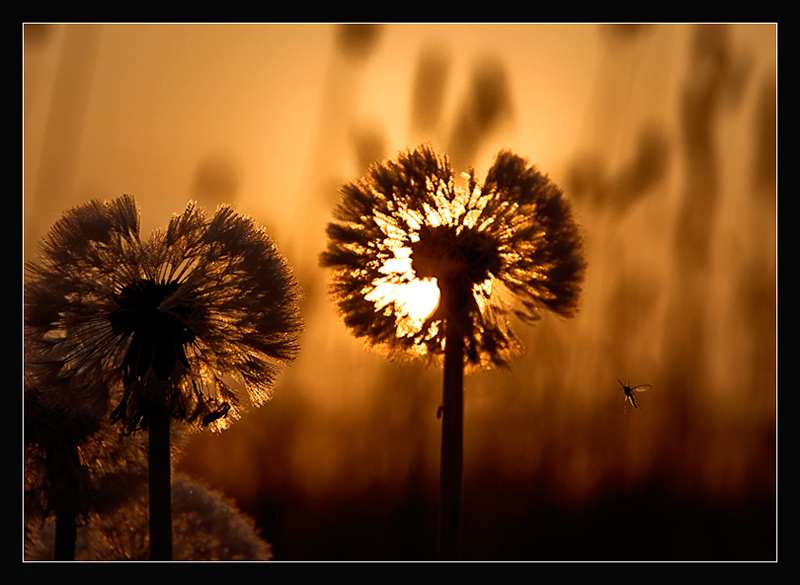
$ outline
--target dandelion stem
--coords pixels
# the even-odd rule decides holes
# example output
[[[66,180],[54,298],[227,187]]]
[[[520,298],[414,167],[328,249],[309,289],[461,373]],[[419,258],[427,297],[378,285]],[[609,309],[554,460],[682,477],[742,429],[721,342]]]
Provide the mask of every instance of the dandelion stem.
[[[461,556],[461,504],[463,453],[463,379],[464,347],[463,332],[458,319],[463,302],[457,288],[448,283],[443,286],[442,294],[448,314],[446,326],[443,399],[442,434],[440,469],[440,503],[438,555],[439,560],[459,560]]]
[[[73,561],[75,552],[76,534],[77,529],[74,514],[68,514],[59,513],[56,515],[55,532],[54,561]]]
[[[63,494],[59,497],[55,512],[56,521],[55,526],[54,560],[59,561],[74,561],[77,535],[77,522],[76,517],[77,511],[68,491],[66,496]],[[63,448],[65,469],[70,470],[79,468],[80,464],[77,446],[69,441],[62,441]],[[65,482],[55,488],[63,490],[70,487],[74,487],[68,476],[62,473],[59,482]]]
[[[149,420],[149,490],[150,522],[150,560],[172,560],[172,525],[171,504],[170,417],[167,411],[162,409],[156,409]]]

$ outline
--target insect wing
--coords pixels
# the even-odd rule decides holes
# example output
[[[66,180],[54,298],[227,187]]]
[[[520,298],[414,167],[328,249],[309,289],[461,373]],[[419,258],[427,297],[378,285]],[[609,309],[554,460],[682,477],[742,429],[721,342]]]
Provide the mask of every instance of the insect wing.
[[[635,398],[636,393],[645,391],[651,389],[653,385],[647,384],[643,384],[631,387],[629,382],[624,382],[619,379],[617,379],[624,393],[624,397],[625,401],[630,403],[634,408],[641,409],[641,406],[637,402]]]

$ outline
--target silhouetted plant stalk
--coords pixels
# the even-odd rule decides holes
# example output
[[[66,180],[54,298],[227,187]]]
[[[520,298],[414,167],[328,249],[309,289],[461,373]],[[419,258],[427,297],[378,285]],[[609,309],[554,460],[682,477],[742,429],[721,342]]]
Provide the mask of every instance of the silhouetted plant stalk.
[[[444,364],[438,556],[443,559],[460,558],[461,494],[463,458],[463,375],[474,369],[504,367],[523,350],[508,321],[511,314],[530,325],[546,310],[567,318],[576,313],[585,269],[581,236],[569,203],[559,188],[520,157],[504,150],[497,155],[482,186],[469,171],[465,188],[456,185],[448,160],[424,145],[372,166],[367,176],[342,188],[342,199],[327,230],[329,241],[320,263],[332,269],[330,292],[348,329],[365,344],[392,357],[421,357]]]
[[[445,308],[444,325],[446,329],[443,381],[442,422],[442,431],[440,461],[440,501],[437,557],[444,560],[458,560],[461,555],[461,507],[463,464],[463,400],[464,338],[461,315],[466,306],[466,299],[457,282],[447,281],[441,285],[442,304]]]
[[[33,380],[26,376],[24,400],[24,430],[26,461],[25,502],[26,525],[40,523],[51,514],[56,518],[53,559],[61,561],[74,559],[77,527],[87,512],[88,471],[81,460],[80,446],[95,429],[95,425],[89,420],[70,419],[56,409],[50,409],[43,405]]]
[[[77,529],[77,517],[79,512],[74,501],[63,497],[57,499],[54,505],[54,512],[58,520],[56,527],[56,535],[54,553],[54,560],[74,560]],[[78,458],[79,458],[77,446],[73,444],[67,443],[63,446],[65,463],[64,467],[79,468]],[[73,489],[77,488],[76,482],[71,481],[71,477],[63,477],[58,480],[63,481]]]
[[[172,535],[171,471],[170,444],[170,416],[168,411],[162,409],[153,413],[150,422],[148,450],[148,455],[150,475],[149,480],[149,500],[150,504],[149,527],[151,560],[173,560]]]
[[[146,430],[149,441],[151,559],[172,559],[170,427],[174,419],[185,430],[222,430],[251,406],[258,406],[269,399],[280,367],[296,357],[302,322],[299,315],[300,291],[289,268],[264,229],[228,206],[220,206],[210,220],[191,202],[183,213],[173,217],[165,231],[156,231],[146,240],[140,240],[138,210],[132,197],[127,196],[105,203],[94,201],[69,211],[54,225],[44,242],[42,260],[28,264],[25,298],[26,369],[41,382],[43,404],[73,419],[88,416],[96,420],[110,416],[127,436]]]
[[[140,476],[147,471],[147,455],[144,443],[139,437],[126,437],[113,425],[107,411],[91,408],[90,403],[75,403],[69,410],[53,405],[53,398],[70,393],[70,379],[54,375],[55,362],[40,360],[42,346],[33,337],[26,337],[25,352],[24,424],[25,461],[25,521],[26,537],[41,530],[49,521],[54,528],[53,544],[46,558],[58,560],[74,560],[77,530],[82,530],[91,514],[96,514],[116,498],[116,491],[100,488],[109,478],[123,474]]]

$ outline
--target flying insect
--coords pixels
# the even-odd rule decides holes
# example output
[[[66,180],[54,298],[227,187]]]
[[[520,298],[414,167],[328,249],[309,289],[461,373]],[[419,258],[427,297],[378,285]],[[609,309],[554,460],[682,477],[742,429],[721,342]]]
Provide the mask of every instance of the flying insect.
[[[624,393],[626,402],[630,402],[634,408],[642,409],[636,401],[636,393],[643,392],[652,388],[652,385],[648,384],[643,384],[635,386],[631,386],[629,382],[624,383],[618,379],[618,382],[622,388]]]

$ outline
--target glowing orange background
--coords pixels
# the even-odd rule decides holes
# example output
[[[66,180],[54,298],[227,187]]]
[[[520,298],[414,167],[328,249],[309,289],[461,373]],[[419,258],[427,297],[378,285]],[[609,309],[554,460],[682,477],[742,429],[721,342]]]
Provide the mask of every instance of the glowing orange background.
[[[472,559],[770,559],[775,557],[776,423],[776,25],[391,25],[351,28],[332,25],[27,25],[24,36],[24,243],[26,257],[63,210],[90,199],[133,194],[141,206],[144,232],[163,225],[193,197],[211,208],[224,200],[262,221],[292,264],[306,292],[302,357],[280,378],[273,401],[219,435],[195,437],[177,467],[221,489],[257,520],[278,559],[431,559],[433,552],[438,474],[440,371],[393,363],[363,350],[344,330],[325,296],[326,274],[316,264],[340,183],[360,177],[368,163],[424,141],[449,154],[457,172],[473,165],[481,178],[501,147],[522,154],[568,191],[585,232],[589,266],[581,312],[575,320],[544,319],[536,328],[518,328],[528,351],[510,370],[470,376],[465,389],[465,552]],[[642,412],[624,409],[616,377],[655,386],[641,397]]]

